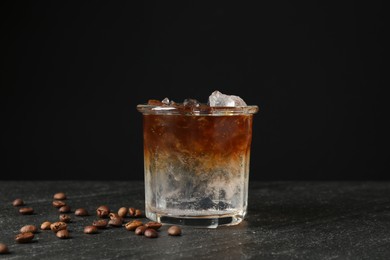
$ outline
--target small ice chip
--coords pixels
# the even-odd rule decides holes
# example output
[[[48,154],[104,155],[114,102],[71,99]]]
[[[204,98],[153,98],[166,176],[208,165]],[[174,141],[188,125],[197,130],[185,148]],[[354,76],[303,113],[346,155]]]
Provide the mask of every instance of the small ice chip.
[[[244,100],[237,96],[233,95],[225,95],[218,91],[214,91],[209,97],[209,103],[210,107],[232,107],[247,106],[247,105],[244,101]]]
[[[166,105],[169,105],[170,104],[170,100],[166,97],[167,98],[164,98],[161,102]]]
[[[198,107],[200,106],[200,102],[195,99],[185,99],[183,103],[184,106],[189,107]]]

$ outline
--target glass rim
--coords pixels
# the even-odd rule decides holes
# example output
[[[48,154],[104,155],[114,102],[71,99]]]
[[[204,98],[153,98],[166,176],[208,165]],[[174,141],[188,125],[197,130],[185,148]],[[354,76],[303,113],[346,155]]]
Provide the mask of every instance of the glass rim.
[[[259,111],[259,107],[255,105],[244,106],[230,107],[209,107],[208,105],[206,110],[203,106],[197,107],[181,107],[179,108],[171,106],[163,106],[153,105],[141,104],[137,106],[137,110],[145,115],[151,114],[156,115],[188,115],[195,116],[199,115],[204,116],[211,115],[209,116],[219,115],[217,116],[226,115],[253,115]]]

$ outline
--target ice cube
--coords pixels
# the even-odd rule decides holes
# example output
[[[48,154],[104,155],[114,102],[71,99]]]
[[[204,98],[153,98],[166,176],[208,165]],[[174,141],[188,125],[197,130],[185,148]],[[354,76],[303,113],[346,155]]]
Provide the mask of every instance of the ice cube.
[[[195,99],[185,99],[183,103],[184,106],[189,107],[198,107],[200,106],[200,102]]]
[[[167,98],[164,98],[161,102],[166,105],[169,105],[170,104],[170,100],[166,97]]]
[[[233,95],[225,95],[218,91],[214,91],[209,97],[209,102],[208,102],[211,107],[230,107],[247,106],[247,105],[244,101],[244,100],[237,96]]]

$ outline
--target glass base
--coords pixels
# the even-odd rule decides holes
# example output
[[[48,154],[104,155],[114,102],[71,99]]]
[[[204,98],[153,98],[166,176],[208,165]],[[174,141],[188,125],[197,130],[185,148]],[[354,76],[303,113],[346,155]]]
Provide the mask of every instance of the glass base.
[[[174,216],[162,214],[146,211],[146,217],[152,220],[163,224],[188,226],[200,228],[216,228],[219,226],[229,226],[236,225],[242,222],[245,214],[227,215],[222,215],[200,216],[194,216],[190,217],[186,216]]]

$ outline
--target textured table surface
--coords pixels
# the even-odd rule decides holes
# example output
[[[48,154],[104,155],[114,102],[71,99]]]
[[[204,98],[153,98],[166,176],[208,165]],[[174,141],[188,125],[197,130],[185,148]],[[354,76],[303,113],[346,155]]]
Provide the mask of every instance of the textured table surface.
[[[69,224],[71,239],[60,240],[50,231],[41,231],[34,237],[34,242],[26,244],[15,244],[14,237],[22,225],[31,224],[39,226],[44,220],[57,221],[59,213],[51,206],[53,194],[60,191],[66,192],[68,196],[67,202],[73,209],[84,207],[92,214],[99,205],[105,204],[116,210],[122,206],[144,209],[144,188],[142,182],[82,182],[78,181],[36,182],[12,182],[2,181],[0,185],[0,242],[8,244],[11,254],[0,255],[0,259],[173,259],[188,258],[211,259],[390,259],[390,183],[368,182],[250,182],[248,217],[239,226],[205,229],[183,228],[183,234],[179,237],[171,237],[166,234],[167,226],[162,226],[158,239],[150,239],[136,235],[123,228],[108,228],[95,235],[83,235],[83,227],[92,223],[96,218],[96,214],[86,217],[78,217],[70,212],[73,222]],[[15,198],[22,198],[27,205],[35,209],[35,215],[20,215],[17,208],[10,205]]]

